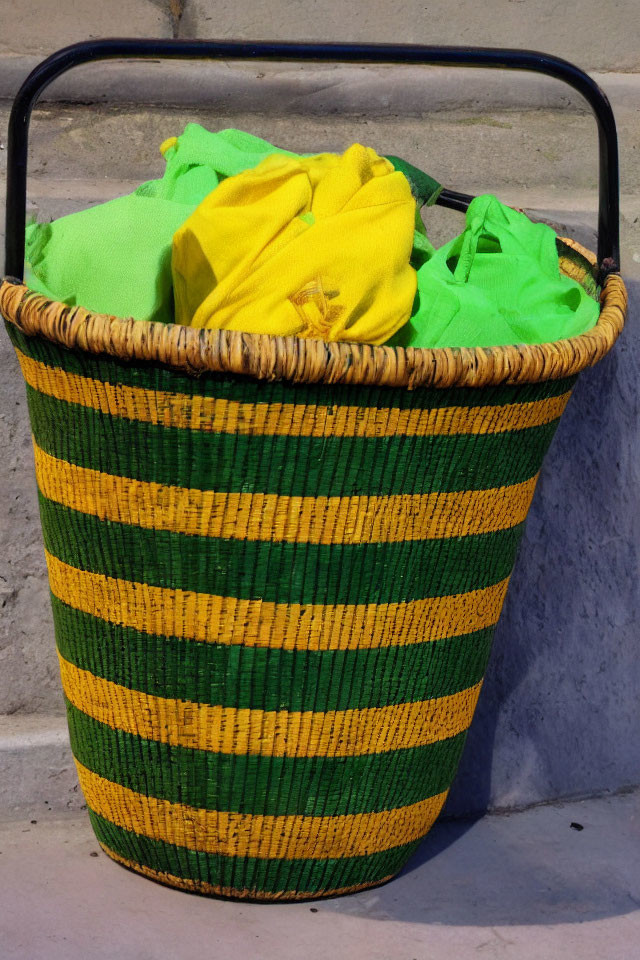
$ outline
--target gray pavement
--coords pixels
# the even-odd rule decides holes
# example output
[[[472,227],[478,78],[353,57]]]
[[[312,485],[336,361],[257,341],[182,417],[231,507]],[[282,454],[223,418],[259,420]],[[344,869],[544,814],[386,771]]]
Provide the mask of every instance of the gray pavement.
[[[343,898],[299,904],[261,905],[217,901],[168,889],[121,868],[104,855],[93,838],[86,814],[54,819],[47,813],[0,823],[0,954],[3,960],[175,960],[198,956],[199,960],[343,960],[446,960],[475,957],[497,960],[635,960],[640,942],[640,793],[535,808],[524,812],[437,824],[403,874],[384,887]]]

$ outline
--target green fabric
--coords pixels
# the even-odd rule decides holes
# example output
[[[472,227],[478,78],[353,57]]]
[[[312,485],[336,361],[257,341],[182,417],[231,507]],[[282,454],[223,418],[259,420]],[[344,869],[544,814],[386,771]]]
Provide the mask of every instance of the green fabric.
[[[138,319],[171,322],[173,318],[173,299],[171,275],[171,251],[173,235],[201,201],[225,178],[255,166],[268,155],[277,152],[290,154],[253,135],[232,129],[214,133],[190,122],[174,146],[165,151],[166,167],[163,178],[144,183],[131,194],[45,224],[31,223],[26,230],[25,281],[31,288],[53,299],[99,312]]]
[[[437,181],[404,159],[391,155],[387,155],[386,159],[390,161],[396,170],[402,172],[408,180],[412,193],[419,207],[434,205],[443,188]]]
[[[268,155],[278,153],[293,157],[297,155],[243,131],[231,129],[213,133],[191,122],[174,144],[163,150],[167,165],[163,178],[144,183],[130,194],[48,223],[30,223],[26,230],[25,281],[35,291],[72,306],[80,305],[97,312],[168,323],[174,320],[171,266],[171,247],[174,233],[221,180],[256,166]],[[437,182],[412,165],[396,157],[389,157],[394,166],[406,175],[419,205],[434,202],[442,188]],[[416,208],[416,246],[431,253],[433,249],[426,239],[423,223]]]
[[[549,226],[532,222],[523,214],[503,205],[492,195],[484,195],[473,200],[467,210],[465,231],[430,255],[427,251],[423,264],[417,266],[418,288],[413,314],[409,322],[394,335],[388,345],[408,347],[486,347],[522,343],[542,343],[575,336],[589,329],[596,323],[599,313],[598,303],[576,282],[560,273],[555,233]]]

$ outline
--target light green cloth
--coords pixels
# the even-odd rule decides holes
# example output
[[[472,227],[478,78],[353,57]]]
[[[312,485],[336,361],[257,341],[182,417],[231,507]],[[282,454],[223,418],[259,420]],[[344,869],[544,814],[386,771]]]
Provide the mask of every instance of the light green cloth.
[[[571,337],[589,330],[598,320],[599,305],[579,284],[560,272],[555,233],[549,226],[532,222],[523,214],[503,205],[494,196],[484,195],[472,200],[466,215],[466,230],[433,253],[424,245],[421,263],[415,246],[413,260],[418,276],[418,289],[411,319],[388,343],[394,346],[431,347],[485,347],[523,343],[535,344]]]
[[[250,134],[234,129],[213,133],[196,124],[188,124],[176,143],[165,152],[166,168],[163,178],[144,183],[131,194],[45,224],[31,223],[26,230],[25,281],[29,287],[51,298],[73,306],[79,304],[93,311],[138,319],[172,322],[173,318],[173,299],[171,273],[172,236],[198,205],[223,179],[255,166],[268,155],[276,152],[294,156]]]

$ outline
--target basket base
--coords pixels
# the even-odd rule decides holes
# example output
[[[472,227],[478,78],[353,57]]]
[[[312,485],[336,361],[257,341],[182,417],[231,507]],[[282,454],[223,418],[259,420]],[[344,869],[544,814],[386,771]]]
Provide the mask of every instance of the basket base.
[[[276,893],[265,893],[260,891],[242,890],[214,885],[207,882],[181,878],[137,863],[121,856],[101,841],[98,841],[101,848],[112,860],[127,869],[163,885],[172,887],[183,891],[217,899],[261,903],[274,903],[321,900],[343,896],[382,886],[395,878],[397,873],[391,874],[377,881],[317,892],[280,891]]]

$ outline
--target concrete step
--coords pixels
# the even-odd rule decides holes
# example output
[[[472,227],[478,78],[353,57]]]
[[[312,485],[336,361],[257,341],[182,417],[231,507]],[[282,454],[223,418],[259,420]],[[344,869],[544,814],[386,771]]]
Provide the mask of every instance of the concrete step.
[[[640,57],[632,24],[637,22],[636,0],[618,0],[615,6],[599,4],[596,0],[575,0],[567,10],[551,0],[541,0],[525,6],[510,0],[492,0],[487,4],[479,4],[473,0],[461,0],[453,6],[448,0],[432,0],[427,4],[418,0],[398,0],[393,5],[380,0],[368,0],[365,17],[361,4],[330,0],[317,4],[297,0],[293,6],[289,0],[256,3],[251,0],[186,0],[178,27],[178,35],[202,37],[221,36],[251,39],[314,40],[448,44],[513,47],[540,50],[574,61],[591,70],[622,70],[630,72],[640,68]]]
[[[338,899],[277,906],[228,902],[179,893],[127,871],[107,858],[94,839],[86,814],[54,818],[47,814],[0,822],[0,939],[2,960],[179,960],[191,955],[220,960],[300,960],[352,957],[356,960],[447,960],[474,956],[508,960],[633,960],[640,940],[640,862],[636,854],[640,838],[640,796],[639,792],[587,801],[537,807],[525,812],[436,825],[402,875],[384,887]]]
[[[22,715],[16,714],[11,716],[0,716],[0,818],[15,816],[39,815],[54,811],[59,813],[84,808],[84,800],[79,790],[75,768],[70,750],[65,716],[44,714]]]
[[[158,105],[196,106],[225,112],[229,109],[286,114],[317,115],[347,114],[420,116],[449,110],[470,109],[478,111],[509,108],[562,109],[590,110],[580,94],[564,83],[535,73],[450,67],[305,64],[234,61],[172,61],[155,59],[98,61],[71,69],[45,89],[42,100],[46,102],[115,103],[125,102]],[[0,99],[12,99],[23,81],[42,60],[41,56],[25,53],[0,54]],[[638,73],[594,72],[592,76],[616,106],[638,97]]]
[[[0,11],[2,15],[2,32],[0,36],[0,54],[7,56],[36,55],[41,58],[70,43],[113,35],[141,37],[149,36],[170,37],[174,34],[174,20],[171,12],[172,0],[110,0],[109,4],[96,0],[62,0],[56,4],[55,16],[51,15],[50,0],[22,0],[18,11],[12,0],[0,0]]]
[[[590,0],[574,0],[573,4],[559,5],[553,0],[539,0],[534,4],[495,0],[487,7],[468,0],[460,0],[454,7],[446,0],[432,0],[427,6],[419,0],[399,0],[393,5],[371,0],[364,11],[361,4],[327,0],[320,4],[287,0],[116,0],[106,3],[96,0],[60,0],[52,18],[49,0],[22,0],[18,16],[12,0],[2,0],[3,26],[0,50],[45,54],[74,41],[105,36],[176,36],[185,37],[378,42],[497,45],[542,50],[577,62],[591,70],[630,72],[640,67],[636,30],[637,14],[636,0],[620,0],[613,6]]]

